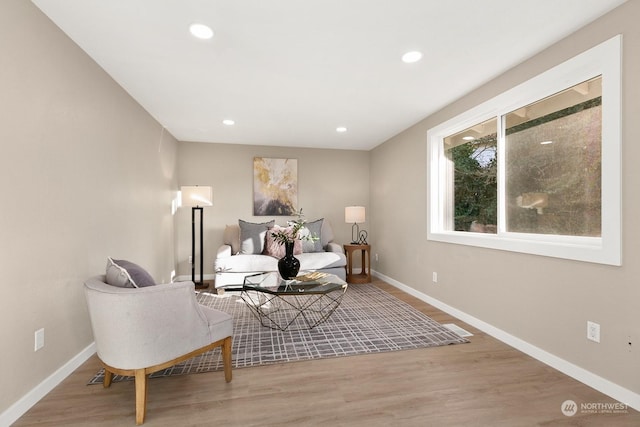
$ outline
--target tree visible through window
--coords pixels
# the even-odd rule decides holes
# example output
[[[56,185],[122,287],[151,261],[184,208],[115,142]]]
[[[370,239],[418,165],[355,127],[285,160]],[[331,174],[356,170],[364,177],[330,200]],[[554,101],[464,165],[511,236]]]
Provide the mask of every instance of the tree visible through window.
[[[601,103],[601,77],[597,77],[540,101],[504,115],[500,118],[505,125],[506,231],[515,232],[583,236],[600,236],[601,204]],[[454,231],[497,233],[498,216],[497,119],[491,119],[445,138],[444,143],[448,149],[447,155],[453,162]]]
[[[456,231],[468,231],[496,233],[497,215],[497,161],[496,157],[497,137],[494,133],[489,135],[467,142],[452,148],[450,153],[454,164],[454,222]]]

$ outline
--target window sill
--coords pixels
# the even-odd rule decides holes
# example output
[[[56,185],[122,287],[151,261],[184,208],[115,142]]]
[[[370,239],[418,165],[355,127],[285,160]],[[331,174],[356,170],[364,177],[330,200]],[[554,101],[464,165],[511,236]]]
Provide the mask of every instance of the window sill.
[[[621,256],[620,245],[613,242],[607,242],[601,237],[583,237],[544,235],[520,233],[505,233],[495,234],[449,231],[442,231],[428,234],[428,240],[456,244],[543,256],[618,266],[621,265]]]

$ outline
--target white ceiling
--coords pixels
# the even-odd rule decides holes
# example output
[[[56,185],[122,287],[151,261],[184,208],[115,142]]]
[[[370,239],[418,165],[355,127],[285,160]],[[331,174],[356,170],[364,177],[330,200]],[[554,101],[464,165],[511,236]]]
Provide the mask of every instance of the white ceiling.
[[[626,0],[225,0],[31,0],[38,6],[177,139],[187,141],[369,150],[622,3]],[[211,26],[216,35],[206,42],[192,37],[187,27],[196,21]],[[410,49],[424,52],[422,61],[405,65],[399,58]],[[221,124],[225,118],[236,120],[234,127]],[[347,126],[347,132],[336,133],[337,126]]]

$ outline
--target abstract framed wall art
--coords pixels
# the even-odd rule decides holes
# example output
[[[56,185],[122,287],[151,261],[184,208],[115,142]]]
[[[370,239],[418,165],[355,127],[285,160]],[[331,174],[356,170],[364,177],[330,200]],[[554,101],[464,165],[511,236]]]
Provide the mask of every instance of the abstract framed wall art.
[[[255,157],[253,164],[254,179],[253,212],[254,216],[289,216],[294,215],[297,210],[298,200],[297,193],[298,189],[297,180],[297,159],[290,159]]]

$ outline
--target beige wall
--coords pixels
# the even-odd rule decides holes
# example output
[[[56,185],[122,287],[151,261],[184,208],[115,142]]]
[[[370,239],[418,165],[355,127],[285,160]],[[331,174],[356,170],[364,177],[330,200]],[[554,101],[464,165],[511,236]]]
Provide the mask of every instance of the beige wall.
[[[157,280],[168,280],[174,264],[173,225],[170,208],[172,194],[177,190],[176,167],[177,142],[86,55],[41,13],[31,2],[23,0],[1,0],[0,5],[0,142],[2,149],[0,160],[2,207],[0,211],[0,258],[2,262],[2,280],[0,287],[0,414],[85,348],[93,341],[82,288],[84,278],[103,272],[107,255],[131,259],[146,267]],[[34,331],[45,327],[45,347],[34,353]]]
[[[375,252],[380,252],[380,262],[373,266],[379,272],[522,339],[544,350],[640,394],[640,280],[640,238],[640,198],[638,194],[640,146],[636,141],[640,131],[640,30],[635,19],[640,15],[640,1],[631,1],[435,114],[373,150],[371,160],[371,198]],[[426,133],[428,129],[618,34],[623,33],[623,158],[622,162],[623,192],[623,267],[616,267],[426,241],[426,200]],[[587,319],[601,324],[601,344],[596,344],[585,339]],[[431,279],[433,271],[438,272],[439,284],[433,284]],[[629,336],[633,344],[630,350]]]
[[[374,254],[379,254],[376,270],[625,387],[640,393],[640,363],[636,341],[640,335],[639,287],[640,265],[634,261],[640,253],[639,231],[640,202],[636,188],[640,172],[634,165],[640,150],[633,137],[640,133],[639,50],[640,32],[633,18],[640,15],[640,2],[630,1],[610,14],[369,152],[177,142],[108,76],[27,0],[0,1],[0,108],[2,144],[0,229],[3,282],[0,286],[0,338],[5,350],[0,353],[0,414],[92,342],[82,289],[82,280],[103,270],[107,255],[131,259],[146,267],[158,281],[167,281],[175,264],[179,275],[189,275],[187,260],[190,250],[190,212],[183,208],[172,217],[170,203],[180,185],[213,185],[215,205],[205,211],[205,273],[210,274],[224,225],[242,219],[260,221],[271,218],[252,217],[252,160],[254,156],[298,158],[299,164],[299,204],[310,219],[329,218],[341,243],[350,240],[351,227],[344,223],[344,206],[358,204],[367,206],[367,223]],[[617,34],[624,33],[623,126],[624,266],[612,267],[426,241],[426,130]],[[598,321],[602,326],[601,344],[585,341],[586,320]],[[45,327],[46,345],[41,351],[33,352],[33,331]],[[431,284],[431,271],[438,271],[440,284]],[[628,336],[637,348],[629,351]]]
[[[222,243],[222,235],[225,225],[237,223],[238,219],[261,223],[275,218],[277,224],[284,225],[288,217],[253,217],[253,157],[293,158],[298,160],[298,203],[308,221],[323,217],[331,222],[338,242],[345,243],[351,240],[351,225],[344,223],[344,207],[351,205],[369,206],[369,152],[349,150],[333,150],[184,142],[178,144],[178,175],[179,185],[211,185],[213,189],[214,203],[212,207],[204,209],[204,277],[213,274],[213,266],[217,249]],[[180,208],[175,218],[178,247],[176,258],[179,276],[190,276],[191,272],[187,257],[191,254],[191,208]],[[369,215],[363,227],[368,229],[370,219]]]

